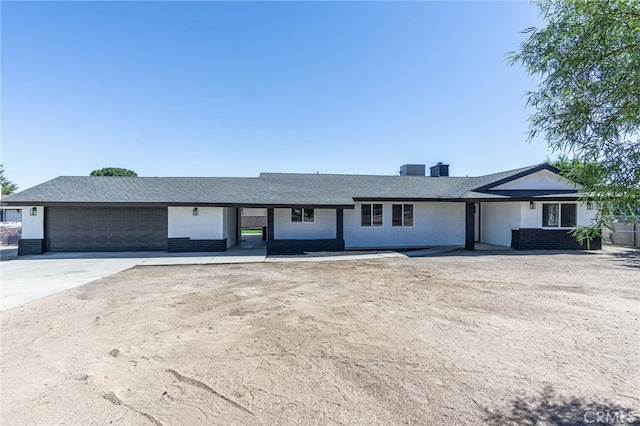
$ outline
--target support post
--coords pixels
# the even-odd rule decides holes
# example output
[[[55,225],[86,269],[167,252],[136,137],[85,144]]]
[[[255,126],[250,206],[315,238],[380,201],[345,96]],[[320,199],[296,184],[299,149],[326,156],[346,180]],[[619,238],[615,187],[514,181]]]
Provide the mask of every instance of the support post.
[[[337,209],[336,212],[336,239],[341,240],[345,239],[344,238],[344,213],[343,209]]]
[[[236,207],[236,243],[240,243],[242,239],[242,208],[240,207]]]
[[[274,236],[274,208],[268,208],[267,211],[267,241],[272,241],[275,239]]]
[[[475,203],[471,202],[466,202],[465,205],[465,250],[474,251],[475,249]]]

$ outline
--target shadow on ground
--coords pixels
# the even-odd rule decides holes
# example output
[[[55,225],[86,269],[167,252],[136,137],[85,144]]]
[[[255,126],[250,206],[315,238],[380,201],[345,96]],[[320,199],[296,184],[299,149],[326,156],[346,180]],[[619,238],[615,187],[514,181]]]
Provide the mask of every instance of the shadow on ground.
[[[511,410],[505,412],[485,410],[486,415],[484,419],[485,423],[491,425],[521,425],[534,426],[551,425],[558,426],[599,425],[640,425],[640,409],[623,406],[605,401],[597,403],[591,402],[575,397],[563,397],[556,394],[552,387],[547,386],[539,397],[525,398],[517,398],[511,402]]]
[[[629,250],[620,251],[613,254],[614,260],[623,266],[640,269],[640,252],[637,248],[631,247],[623,247]]]
[[[17,248],[5,247],[3,247],[0,251],[0,261],[12,260],[17,258]]]

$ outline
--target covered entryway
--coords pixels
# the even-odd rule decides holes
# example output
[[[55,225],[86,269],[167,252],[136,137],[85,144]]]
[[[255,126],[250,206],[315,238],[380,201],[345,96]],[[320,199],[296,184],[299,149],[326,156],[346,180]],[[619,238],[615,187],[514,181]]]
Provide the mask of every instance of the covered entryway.
[[[162,251],[167,250],[167,208],[163,207],[46,207],[45,212],[45,232],[46,250],[56,252],[111,251]]]

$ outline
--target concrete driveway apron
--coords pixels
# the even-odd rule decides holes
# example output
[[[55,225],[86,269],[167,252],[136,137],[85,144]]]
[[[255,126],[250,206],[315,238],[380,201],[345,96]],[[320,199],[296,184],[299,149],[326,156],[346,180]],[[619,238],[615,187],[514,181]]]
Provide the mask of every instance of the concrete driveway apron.
[[[136,253],[133,257],[122,254],[83,254],[46,254],[34,256],[28,256],[0,262],[0,310],[4,310],[57,293],[64,290],[85,284],[135,266],[147,258],[141,253]]]

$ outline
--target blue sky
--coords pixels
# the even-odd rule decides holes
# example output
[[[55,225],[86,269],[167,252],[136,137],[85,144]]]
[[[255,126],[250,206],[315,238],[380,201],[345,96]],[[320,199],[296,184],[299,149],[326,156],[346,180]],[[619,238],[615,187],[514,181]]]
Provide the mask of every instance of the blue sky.
[[[535,81],[519,66],[507,66],[504,54],[517,48],[525,36],[519,31],[540,23],[536,7],[528,2],[5,2],[1,6],[2,159],[7,177],[24,189],[60,175],[88,175],[92,170],[108,166],[131,168],[142,176],[255,176],[262,171],[381,174],[395,174],[404,163],[449,163],[452,175],[480,175],[542,162],[550,155],[543,139],[526,144],[527,116],[523,94],[535,88]]]

